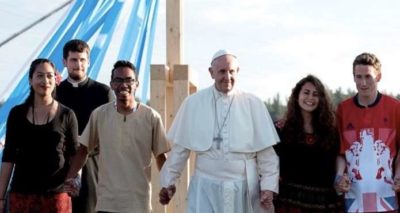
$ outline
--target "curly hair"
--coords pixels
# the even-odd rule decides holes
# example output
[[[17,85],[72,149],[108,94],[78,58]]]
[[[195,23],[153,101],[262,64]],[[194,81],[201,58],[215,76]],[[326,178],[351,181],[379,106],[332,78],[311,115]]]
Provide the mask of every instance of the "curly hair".
[[[314,85],[318,93],[319,103],[316,109],[312,113],[312,126],[314,130],[314,134],[316,139],[316,144],[323,148],[330,149],[336,142],[337,144],[338,136],[336,126],[335,115],[329,94],[320,80],[316,77],[312,75],[308,75],[300,80],[293,89],[287,105],[287,110],[284,117],[285,122],[281,130],[281,139],[283,142],[294,143],[303,143],[305,140],[306,134],[304,130],[304,121],[298,101],[299,95],[302,88],[308,82]]]

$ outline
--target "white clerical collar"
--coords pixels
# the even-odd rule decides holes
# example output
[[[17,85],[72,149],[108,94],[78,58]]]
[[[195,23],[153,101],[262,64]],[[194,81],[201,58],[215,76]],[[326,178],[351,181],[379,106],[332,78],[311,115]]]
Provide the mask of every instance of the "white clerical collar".
[[[86,75],[82,80],[78,81],[75,80],[69,77],[67,79],[68,82],[72,84],[73,87],[79,87],[80,83],[84,82],[86,81],[88,77]]]
[[[228,93],[224,93],[216,89],[218,88],[215,87],[215,83],[213,87],[213,92],[215,95],[215,96],[217,99],[221,97],[233,97],[234,93],[235,95],[236,89],[234,88],[230,91]]]

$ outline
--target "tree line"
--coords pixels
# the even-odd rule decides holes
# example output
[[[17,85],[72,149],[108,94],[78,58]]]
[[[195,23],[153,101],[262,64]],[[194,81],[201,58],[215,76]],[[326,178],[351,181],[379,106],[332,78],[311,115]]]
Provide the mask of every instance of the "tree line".
[[[271,99],[266,100],[268,101],[264,101],[264,103],[268,109],[273,121],[275,121],[281,118],[284,114],[286,110],[286,104],[288,100],[287,99],[289,98],[285,98],[283,101],[279,93],[278,93]],[[328,88],[328,93],[329,93],[333,104],[335,108],[339,103],[347,98],[354,96],[357,92],[354,90],[348,89],[345,91],[340,87],[333,91],[329,89]],[[400,100],[400,94],[395,95],[390,93],[387,95],[390,95]],[[2,106],[3,102],[0,102],[0,107]]]
[[[273,121],[275,121],[283,117],[283,116],[286,111],[286,104],[288,100],[288,98],[287,97],[284,101],[282,99],[279,93],[272,98],[273,99],[268,99],[268,100],[264,102],[266,106],[268,109]],[[342,101],[346,99],[355,95],[357,91],[349,89],[345,91],[341,88],[340,87],[334,91],[329,89],[328,88],[328,92],[332,101],[334,108]],[[400,94],[395,95],[388,93],[384,93],[390,95],[400,100]]]

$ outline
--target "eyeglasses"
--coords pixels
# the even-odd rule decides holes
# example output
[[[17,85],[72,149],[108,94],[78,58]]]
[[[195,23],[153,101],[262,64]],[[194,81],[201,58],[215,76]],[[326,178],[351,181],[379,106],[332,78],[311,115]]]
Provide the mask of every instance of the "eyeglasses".
[[[136,79],[128,78],[115,78],[110,82],[117,84],[121,84],[126,83],[124,84],[132,85],[135,81],[136,83]]]

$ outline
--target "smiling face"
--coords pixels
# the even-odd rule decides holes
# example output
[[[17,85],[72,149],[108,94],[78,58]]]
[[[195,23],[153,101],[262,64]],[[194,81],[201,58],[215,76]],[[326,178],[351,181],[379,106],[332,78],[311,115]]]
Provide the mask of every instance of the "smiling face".
[[[33,72],[32,76],[29,80],[30,84],[36,95],[43,97],[47,96],[51,96],[52,93],[55,88],[55,70],[49,63],[45,62],[37,65]]]
[[[130,105],[135,103],[135,98],[134,100],[136,90],[138,86],[138,82],[132,69],[128,67],[117,67],[113,72],[113,77],[111,81],[111,87],[115,94],[117,102],[118,102],[124,105]]]
[[[230,55],[224,55],[217,58],[212,62],[212,66],[209,69],[210,74],[212,78],[213,78],[215,82],[215,86],[217,90],[223,93],[227,93],[231,91],[234,87],[238,72],[239,72],[239,68],[237,60],[234,56]]]
[[[306,82],[302,87],[299,93],[298,99],[298,103],[302,112],[309,113],[313,112],[318,106],[319,102],[319,94],[315,85],[309,82]]]

